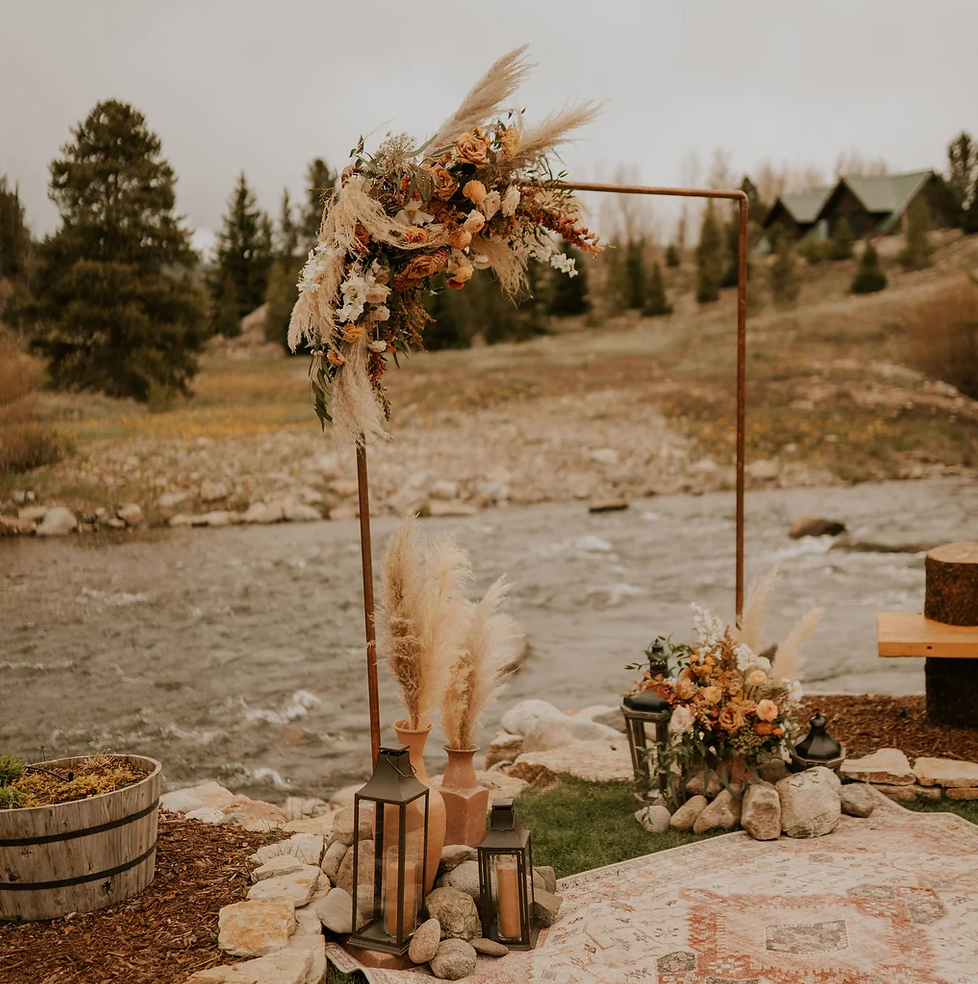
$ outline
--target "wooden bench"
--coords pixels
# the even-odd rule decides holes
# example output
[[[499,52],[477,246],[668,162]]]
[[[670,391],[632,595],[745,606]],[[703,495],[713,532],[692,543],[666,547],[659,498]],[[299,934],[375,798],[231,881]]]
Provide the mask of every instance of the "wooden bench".
[[[926,618],[922,613],[878,613],[878,654],[882,657],[978,658],[978,627],[949,625]]]

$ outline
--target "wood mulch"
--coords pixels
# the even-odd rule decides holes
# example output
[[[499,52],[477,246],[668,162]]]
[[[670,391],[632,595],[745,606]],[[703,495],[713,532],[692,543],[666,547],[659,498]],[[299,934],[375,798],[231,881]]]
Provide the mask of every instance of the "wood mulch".
[[[901,697],[847,695],[813,696],[804,697],[800,718],[805,722],[818,708],[827,720],[827,732],[847,746],[849,756],[863,756],[884,747],[893,747],[901,750],[912,760],[919,756],[932,756],[978,762],[978,728],[955,728],[931,723],[927,720],[924,695]]]
[[[261,845],[280,839],[281,835],[246,832],[236,827],[207,825],[161,813],[154,881],[147,889],[125,902],[96,911],[45,922],[0,923],[0,982],[13,984],[181,984],[195,972],[227,962],[229,957],[217,948],[218,911],[223,906],[244,900],[250,885],[250,873],[254,866],[248,859]]]

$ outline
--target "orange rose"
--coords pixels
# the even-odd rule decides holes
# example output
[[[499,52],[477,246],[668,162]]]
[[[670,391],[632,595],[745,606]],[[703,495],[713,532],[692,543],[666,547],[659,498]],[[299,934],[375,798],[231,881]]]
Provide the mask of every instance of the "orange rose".
[[[342,338],[345,342],[354,343],[360,340],[366,336],[366,330],[362,327],[358,325],[350,325],[344,329]],[[333,353],[329,352],[327,358]]]
[[[449,200],[454,194],[458,187],[457,181],[447,169],[439,164],[423,164],[422,169],[431,176],[434,182],[434,196],[444,201]]]
[[[483,182],[476,180],[469,180],[463,188],[463,195],[474,204],[478,205],[483,202],[487,194],[487,190]]]
[[[473,275],[474,269],[470,263],[464,258],[453,262],[449,267],[448,271],[452,279],[463,282],[468,281]]]
[[[405,230],[403,236],[405,243],[410,245],[425,244],[428,240],[428,233],[424,228],[412,225]]]
[[[775,720],[778,716],[779,712],[778,707],[772,700],[765,698],[758,702],[756,709],[757,716],[764,722],[770,722]]]
[[[371,241],[371,237],[368,231],[361,223],[357,223],[355,230],[356,239],[359,245],[365,248]]]
[[[472,233],[463,228],[453,230],[449,235],[448,242],[453,249],[459,250],[463,250],[471,244],[472,238]]]
[[[445,265],[440,263],[436,255],[418,255],[413,257],[401,272],[400,276],[407,280],[421,280],[431,276]]]
[[[332,366],[340,367],[345,364],[345,357],[341,354],[331,349],[327,351],[327,359]]]
[[[503,158],[508,160],[514,157],[520,145],[520,133],[516,127],[512,126],[502,131],[500,138],[500,152]]]
[[[770,736],[774,735],[780,731],[777,727],[769,722],[762,721],[754,726],[755,733],[760,736]]]
[[[487,161],[487,147],[484,140],[472,133],[465,132],[458,137],[454,148],[456,157],[461,161],[479,166],[485,165]]]
[[[719,711],[718,722],[723,729],[729,733],[733,733],[741,729],[746,723],[745,717],[739,709],[730,705],[727,705]]]

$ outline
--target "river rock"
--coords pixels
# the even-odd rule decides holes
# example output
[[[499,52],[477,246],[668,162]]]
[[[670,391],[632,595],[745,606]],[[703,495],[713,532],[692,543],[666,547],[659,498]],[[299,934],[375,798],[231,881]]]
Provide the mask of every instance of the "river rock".
[[[723,787],[718,775],[714,770],[707,771],[702,768],[696,768],[691,771],[690,778],[686,781],[685,789],[686,793],[692,796],[705,795],[707,799],[713,799],[719,794]]]
[[[776,789],[772,784],[765,782],[751,784],[746,790],[743,796],[740,823],[744,830],[755,840],[777,840],[781,834],[781,807],[780,798]]]
[[[360,840],[359,845],[359,874],[357,880],[358,885],[366,884],[372,880],[375,857],[375,845],[373,840]],[[352,893],[354,853],[351,847],[345,856],[339,868],[335,882],[337,886],[343,888]]]
[[[276,829],[285,823],[287,819],[285,813],[279,806],[260,800],[256,800],[244,795],[237,795],[221,809],[227,814],[241,815],[248,821],[255,822],[250,826],[246,823],[241,823],[246,829],[259,830],[267,830]]]
[[[459,488],[458,483],[450,480],[441,479],[433,482],[429,489],[429,494],[433,499],[442,500],[453,500],[458,498],[459,494]]]
[[[0,536],[11,535],[23,535],[35,532],[35,521],[22,519],[18,517],[4,515],[0,517]]]
[[[478,854],[476,848],[465,845],[448,845],[443,848],[440,859],[439,871],[444,872],[452,871],[464,862],[477,860]]]
[[[839,770],[843,779],[857,781],[895,785],[913,785],[916,781],[915,774],[906,755],[897,748],[882,748],[868,756],[844,761]]]
[[[270,524],[282,521],[285,517],[281,502],[259,502],[251,504],[241,517],[241,522],[247,524]]]
[[[534,866],[534,881],[539,876],[542,881],[544,889],[555,895],[557,887],[557,881],[555,871],[552,866]]]
[[[44,518],[36,530],[36,536],[56,536],[67,535],[78,527],[78,521],[74,514],[67,508],[57,506],[50,509],[45,513]]]
[[[610,727],[623,734],[627,734],[627,727],[621,707],[608,708],[589,716],[593,722]]]
[[[352,896],[342,888],[333,888],[325,897],[315,903],[315,910],[323,926],[332,932],[342,935],[352,933]],[[373,891],[372,886],[360,886],[358,900],[358,929],[362,928],[372,919]]]
[[[331,882],[335,883],[343,860],[350,849],[350,846],[337,839],[326,850],[321,865],[321,869]]]
[[[760,763],[757,768],[757,772],[760,778],[766,782],[775,785],[789,774],[789,770],[787,765],[783,759],[773,756]]]
[[[183,984],[320,984],[321,979],[314,978],[315,952],[310,946],[287,948],[267,956],[230,965],[216,967],[197,972]]]
[[[494,957],[500,957],[505,956],[511,951],[504,945],[495,941],[483,938],[476,938],[471,941],[472,948],[479,954]]]
[[[319,867],[312,865],[303,865],[300,869],[287,874],[282,874],[259,882],[252,886],[248,893],[248,900],[270,900],[281,899],[286,900],[295,908],[307,904],[312,898],[318,885],[321,874]]]
[[[144,517],[141,507],[135,503],[128,503],[118,510],[116,515],[128,526],[133,527],[142,524]]]
[[[789,837],[804,838],[821,836],[834,830],[841,816],[841,800],[838,779],[830,770],[820,766],[786,777],[775,786],[781,802],[781,823],[783,832]]]
[[[179,513],[172,516],[168,521],[168,525],[171,527],[192,527],[196,518],[194,515],[185,513]]]
[[[409,959],[416,964],[428,963],[436,955],[441,939],[441,927],[437,918],[430,918],[419,926],[415,932],[410,944],[408,952]]]
[[[563,717],[562,712],[552,704],[541,700],[529,699],[518,703],[504,713],[501,720],[501,726],[507,733],[515,735],[526,735],[535,723],[541,720],[553,719]]]
[[[627,739],[620,735],[613,741],[594,741],[582,742],[552,750],[521,754],[510,768],[509,775],[523,779],[536,787],[548,785],[561,775],[568,775],[588,782],[629,781],[633,779],[633,769]]]
[[[477,860],[467,860],[443,874],[437,879],[436,886],[440,888],[449,887],[464,892],[472,897],[474,901],[478,902],[480,894],[479,866]]]
[[[869,784],[851,783],[843,785],[840,796],[842,812],[848,815],[861,818],[867,818],[873,813],[876,803],[876,799]]]
[[[350,806],[339,811],[334,818],[333,831],[336,839],[348,845],[352,845],[354,838],[354,808]],[[373,809],[361,807],[359,822],[359,839],[369,839],[373,834]]]
[[[353,807],[355,795],[362,787],[363,783],[361,782],[343,787],[330,795],[329,808],[341,811],[347,807]]]
[[[296,927],[295,907],[286,899],[266,899],[262,900],[251,900],[222,907],[219,912],[219,932],[218,945],[221,950],[237,956],[263,956],[284,948]]]
[[[35,522],[42,521],[49,510],[49,506],[39,505],[24,506],[18,510],[18,518],[27,522]]]
[[[637,820],[647,832],[658,834],[670,829],[671,815],[668,809],[662,805],[651,805],[640,809],[634,814]]]
[[[251,872],[251,881],[255,883],[282,875],[291,874],[302,870],[305,866],[304,862],[291,855],[286,854],[274,857]]]
[[[805,537],[838,536],[846,532],[846,527],[843,522],[819,517],[801,517],[791,527],[788,534],[791,539],[800,539]]]
[[[450,887],[441,887],[433,890],[425,899],[425,907],[429,916],[439,921],[443,938],[473,939],[482,935],[482,928],[475,902],[469,894]]]
[[[915,762],[913,770],[919,784],[926,786],[941,786],[947,788],[978,787],[978,763],[932,757],[918,757]]]
[[[467,942],[461,939],[447,939],[440,943],[434,956],[430,960],[431,971],[438,979],[459,980],[466,977],[474,971],[476,966],[477,956],[475,949]]]
[[[205,503],[215,502],[228,498],[228,489],[225,483],[206,480],[201,483],[199,494],[200,500]]]
[[[616,740],[620,739],[620,733],[614,729],[585,719],[563,715],[558,718],[545,718],[534,723],[524,735],[522,753],[550,750],[585,741]]]
[[[322,519],[320,512],[313,506],[302,502],[289,495],[283,499],[282,504],[283,514],[286,521],[295,522],[303,522],[318,521]]]
[[[961,801],[964,800],[978,800],[978,787],[954,787],[947,790],[947,794],[948,798]]]
[[[205,526],[213,528],[221,528],[238,523],[241,514],[232,511],[222,510],[204,513],[194,517],[193,526]]]
[[[487,770],[497,763],[504,761],[513,762],[521,753],[523,749],[523,736],[510,734],[506,732],[500,732],[492,740],[487,750],[485,764]]]
[[[734,796],[730,790],[723,789],[716,797],[699,815],[694,822],[693,829],[696,834],[717,830],[730,831],[736,828],[740,821],[741,813],[741,801]]]
[[[671,818],[670,823],[671,828],[681,831],[691,831],[699,815],[705,810],[710,803],[704,795],[695,795],[678,808]]]
[[[531,921],[538,927],[549,927],[554,924],[562,904],[562,900],[559,896],[545,891],[535,890],[533,902],[531,908]]]

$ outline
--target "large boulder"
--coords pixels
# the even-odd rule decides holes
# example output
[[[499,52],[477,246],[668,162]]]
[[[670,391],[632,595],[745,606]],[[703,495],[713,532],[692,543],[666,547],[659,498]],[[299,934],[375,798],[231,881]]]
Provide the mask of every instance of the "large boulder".
[[[478,902],[480,895],[479,864],[477,860],[466,860],[440,876],[436,883],[437,887],[450,887],[466,893],[472,897],[474,901]]]
[[[219,910],[218,945],[220,949],[233,955],[257,957],[267,955],[285,947],[296,927],[295,908],[289,901],[283,899],[246,901],[226,906]]]
[[[914,772],[919,784],[925,786],[939,786],[947,788],[978,788],[978,763],[932,757],[918,757],[914,764]]]
[[[454,939],[447,939],[440,943],[434,956],[430,961],[430,966],[433,974],[439,979],[452,980],[459,980],[471,974],[475,970],[477,958],[476,950],[466,940]]]
[[[840,796],[842,812],[848,815],[861,818],[867,818],[873,813],[877,801],[872,789],[868,784],[860,783],[851,783],[843,785]]]
[[[775,787],[781,801],[781,824],[783,832],[789,837],[802,838],[821,836],[834,830],[841,816],[840,784],[836,775],[826,768],[820,766],[782,779]]]
[[[501,721],[502,728],[508,733],[518,735],[526,735],[535,723],[541,720],[558,718],[563,716],[561,711],[553,705],[542,700],[528,699],[515,705],[503,714]]]
[[[556,749],[521,754],[509,769],[509,775],[523,779],[535,786],[546,786],[563,774],[589,782],[628,781],[633,780],[633,768],[626,738],[620,735],[614,740],[582,742]]]
[[[846,527],[843,522],[819,517],[803,517],[794,522],[788,534],[791,539],[800,539],[806,537],[838,536],[846,532]]]
[[[777,840],[781,833],[781,807],[780,798],[775,787],[767,782],[751,783],[743,795],[740,825],[755,840]]]
[[[676,810],[670,821],[671,828],[681,831],[689,831],[693,830],[696,820],[710,803],[704,795],[697,795],[692,797]]]
[[[36,530],[36,536],[54,536],[67,535],[78,527],[77,517],[68,509],[63,507],[53,507],[46,512],[42,521]]]
[[[717,796],[699,815],[694,822],[693,831],[698,834],[714,831],[732,831],[738,826],[741,816],[741,801],[728,789],[723,789]]]
[[[472,897],[466,893],[450,887],[441,887],[433,890],[426,898],[425,907],[429,917],[439,920],[443,938],[473,939],[482,936],[482,927],[477,908]]]
[[[622,734],[615,729],[586,719],[564,715],[557,718],[543,718],[534,723],[524,736],[522,753],[551,750],[579,742],[605,740],[618,741]]]

